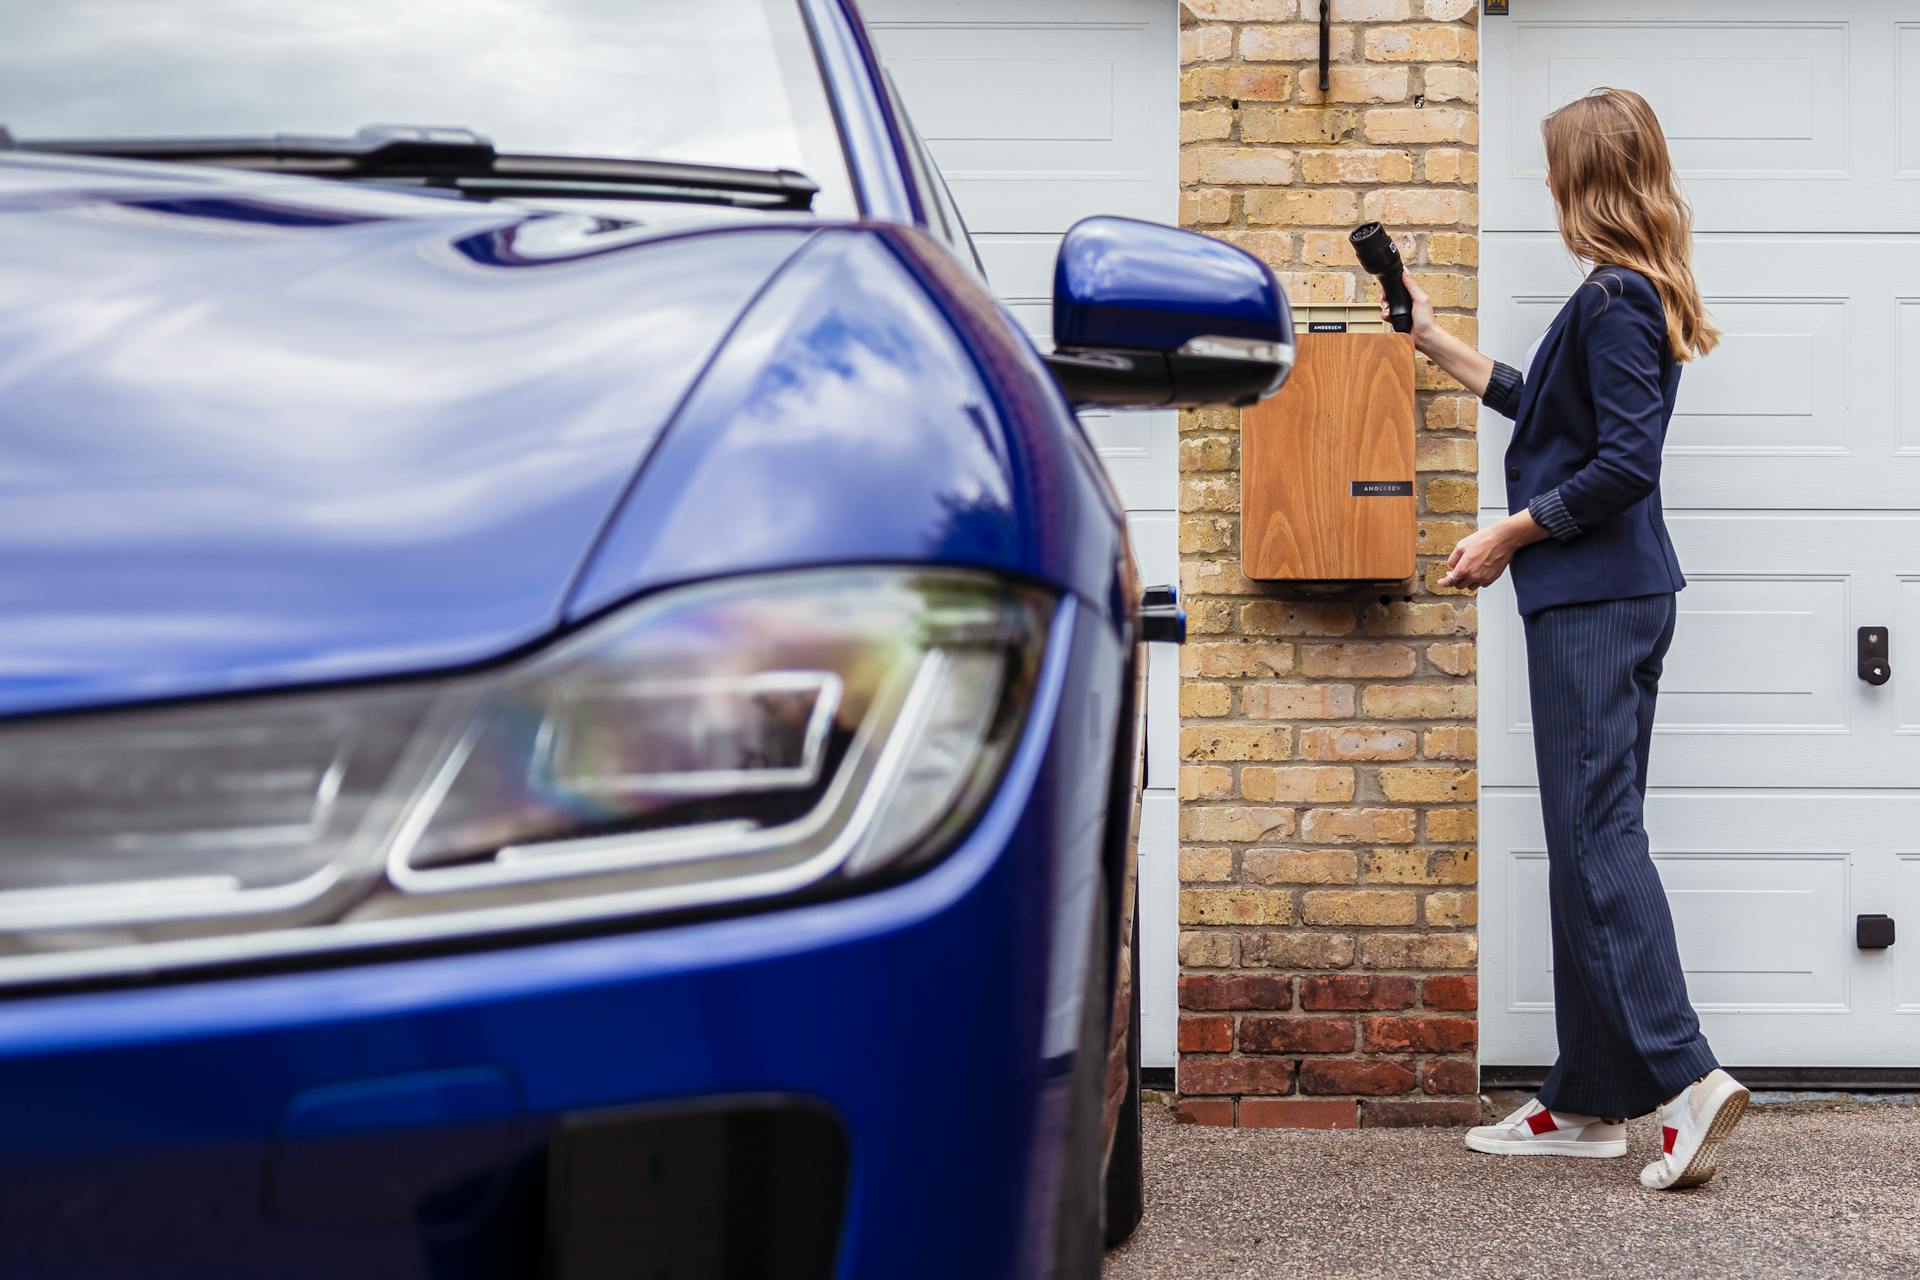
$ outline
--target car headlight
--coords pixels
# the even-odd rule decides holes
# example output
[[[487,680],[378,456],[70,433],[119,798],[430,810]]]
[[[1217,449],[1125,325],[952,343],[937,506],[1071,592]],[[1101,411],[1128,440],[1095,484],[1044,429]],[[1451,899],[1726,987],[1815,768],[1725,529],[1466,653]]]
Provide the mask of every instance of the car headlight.
[[[29,721],[0,729],[0,980],[44,978],[660,911],[763,898],[905,872],[945,847],[979,812],[1023,722],[1053,605],[1048,595],[977,573],[855,568],[783,574],[674,590],[614,613],[529,659],[483,674],[341,691],[302,693]]]

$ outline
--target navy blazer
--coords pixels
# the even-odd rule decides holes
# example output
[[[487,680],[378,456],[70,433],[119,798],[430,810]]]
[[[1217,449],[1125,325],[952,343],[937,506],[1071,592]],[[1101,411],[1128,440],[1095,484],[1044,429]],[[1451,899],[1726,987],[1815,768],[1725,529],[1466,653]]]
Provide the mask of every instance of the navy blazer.
[[[1686,585],[1665,526],[1658,484],[1662,449],[1675,402],[1681,369],[1668,348],[1663,305],[1650,280],[1628,268],[1598,268],[1567,302],[1543,337],[1524,379],[1512,366],[1496,362],[1483,403],[1517,422],[1505,458],[1509,511],[1527,508],[1552,537],[1517,551],[1510,569],[1523,616],[1559,605],[1676,592]]]

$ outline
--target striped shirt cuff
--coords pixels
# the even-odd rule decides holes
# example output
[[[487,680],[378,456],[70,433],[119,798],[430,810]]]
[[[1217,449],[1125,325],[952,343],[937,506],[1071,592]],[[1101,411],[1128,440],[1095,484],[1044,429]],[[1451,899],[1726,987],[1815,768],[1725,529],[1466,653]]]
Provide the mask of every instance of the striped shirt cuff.
[[[1484,403],[1496,412],[1510,418],[1516,417],[1523,380],[1522,374],[1512,366],[1495,361],[1489,379],[1487,388],[1482,398]]]
[[[1528,504],[1528,509],[1534,519],[1544,527],[1555,540],[1563,542],[1570,541],[1580,536],[1583,531],[1575,522],[1568,512],[1557,487],[1533,497]]]

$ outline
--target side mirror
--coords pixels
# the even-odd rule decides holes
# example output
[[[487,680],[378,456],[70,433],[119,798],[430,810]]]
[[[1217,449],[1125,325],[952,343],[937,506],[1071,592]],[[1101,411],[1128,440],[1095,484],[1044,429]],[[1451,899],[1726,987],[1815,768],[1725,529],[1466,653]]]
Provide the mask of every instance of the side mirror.
[[[1104,216],[1083,219],[1067,231],[1056,262],[1053,304],[1055,351],[1046,361],[1075,406],[1138,407],[1191,407],[1214,404],[1251,405],[1279,390],[1292,368],[1296,348],[1289,305],[1271,270],[1252,254],[1210,237],[1139,220]]]

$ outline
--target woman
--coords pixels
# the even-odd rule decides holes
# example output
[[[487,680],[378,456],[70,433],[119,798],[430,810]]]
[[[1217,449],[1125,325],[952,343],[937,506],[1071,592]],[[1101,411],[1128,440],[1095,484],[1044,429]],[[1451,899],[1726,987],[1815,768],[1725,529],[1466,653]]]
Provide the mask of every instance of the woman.
[[[1650,856],[1642,814],[1658,678],[1673,634],[1681,573],[1664,524],[1657,477],[1682,365],[1718,343],[1690,269],[1690,221],[1655,113],[1635,92],[1603,88],[1552,113],[1542,127],[1561,238],[1592,270],[1537,344],[1525,377],[1437,327],[1430,302],[1411,280],[1416,347],[1516,425],[1505,459],[1510,517],[1468,535],[1453,551],[1443,586],[1485,588],[1510,565],[1527,641],[1534,733],[1548,846],[1558,1059],[1537,1097],[1501,1122],[1469,1131],[1468,1147],[1497,1154],[1611,1157],[1627,1154],[1625,1118],[1659,1110],[1663,1154],[1640,1173],[1643,1185],[1661,1189],[1699,1184],[1714,1174],[1722,1141],[1745,1110],[1749,1092],[1717,1066],[1686,994],[1668,903]]]

